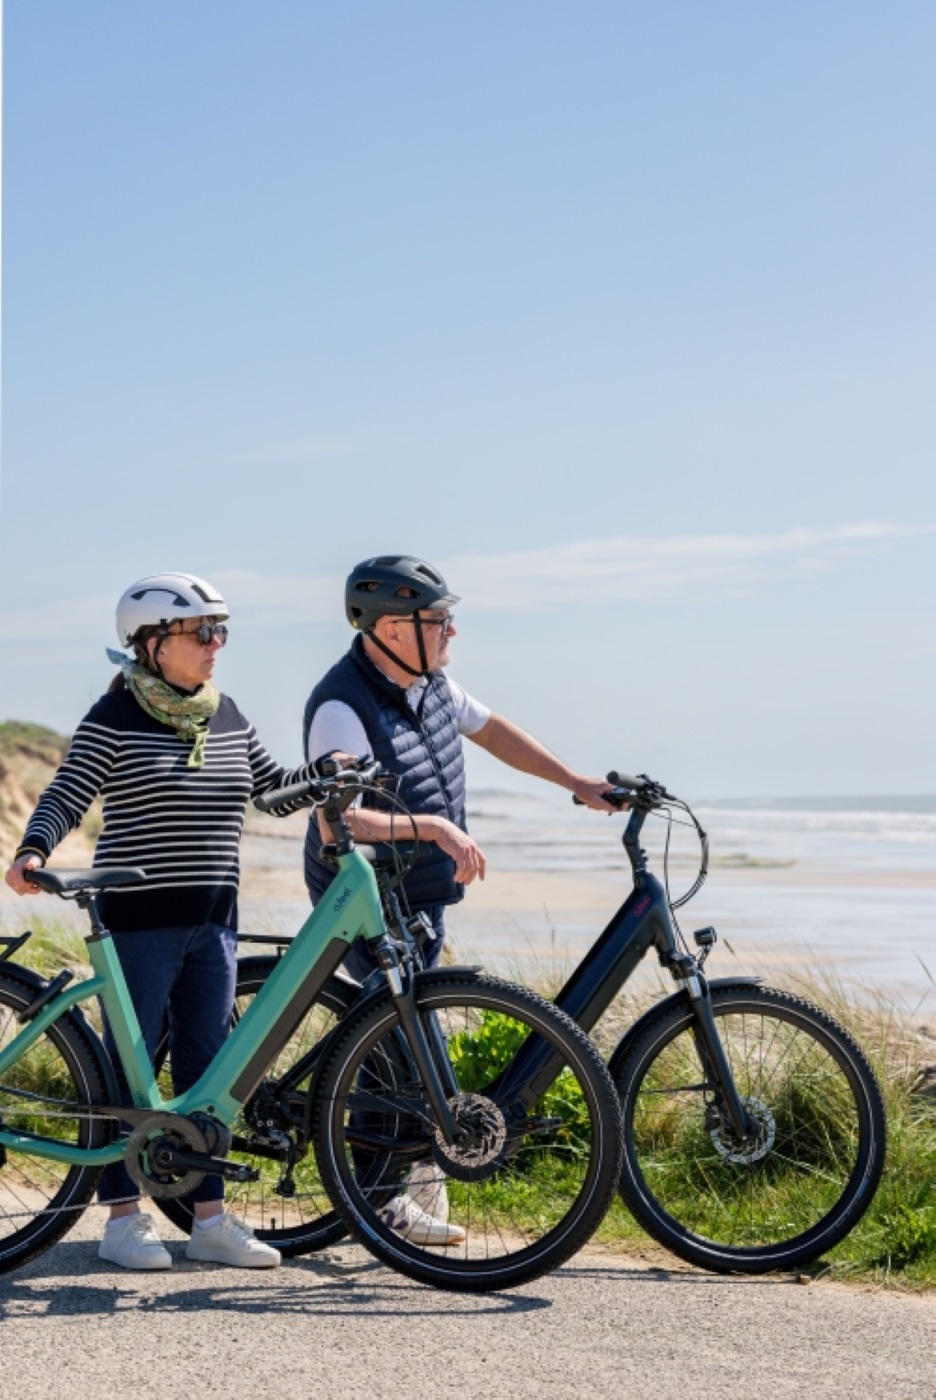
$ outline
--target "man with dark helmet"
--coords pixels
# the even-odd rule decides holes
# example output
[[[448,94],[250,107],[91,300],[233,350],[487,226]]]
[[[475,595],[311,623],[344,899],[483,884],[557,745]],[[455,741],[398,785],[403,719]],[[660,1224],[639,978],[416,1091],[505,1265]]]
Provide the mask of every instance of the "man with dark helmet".
[[[346,617],[358,633],[348,653],[315,685],[304,715],[304,749],[312,761],[331,752],[372,756],[399,778],[398,795],[416,820],[421,855],[404,882],[410,909],[426,913],[437,935],[427,952],[430,965],[439,960],[444,936],[444,909],[463,898],[464,886],[485,875],[485,855],[467,832],[462,737],[467,737],[511,767],[564,787],[594,809],[609,810],[602,797],[608,782],[578,775],[522,730],[471,697],[444,672],[455,631],[452,609],[459,601],[436,568],[413,556],[397,554],[373,557],[356,566],[346,580]],[[441,1187],[414,1192],[411,1175],[410,1198],[396,1197],[390,1209],[400,1215],[400,1227],[423,1243],[456,1243],[465,1232],[445,1222]],[[363,839],[378,842],[404,836],[400,817],[375,808],[369,794],[352,818],[352,831]],[[321,835],[316,823],[310,824],[305,857],[306,882],[314,904],[333,879],[334,869],[319,857]],[[355,946],[346,963],[350,972],[363,979],[377,966],[364,946]],[[411,1198],[431,1207],[429,1214],[411,1204]]]

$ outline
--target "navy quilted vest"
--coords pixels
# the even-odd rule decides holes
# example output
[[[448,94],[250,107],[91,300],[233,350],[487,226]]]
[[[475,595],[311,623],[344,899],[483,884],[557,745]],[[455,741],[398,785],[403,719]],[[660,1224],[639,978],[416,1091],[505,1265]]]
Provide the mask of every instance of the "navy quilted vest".
[[[405,690],[390,681],[367,657],[361,636],[356,636],[350,650],[315,687],[306,706],[303,727],[303,753],[308,752],[308,738],[314,714],[321,705],[334,699],[350,706],[361,720],[376,760],[400,778],[398,793],[405,806],[416,813],[444,816],[465,831],[465,783],[462,741],[448,683],[441,672],[432,673],[416,713],[407,704]],[[453,904],[463,898],[463,887],[454,880],[455,862],[434,843],[425,843],[404,885],[411,907],[418,909],[434,904]],[[314,904],[334,877],[334,871],[318,858],[320,839],[316,820],[311,820],[305,848],[305,879]],[[364,805],[378,806],[381,800],[365,793]],[[378,854],[388,856],[390,847],[378,846]],[[400,818],[401,839],[406,829],[405,818]]]

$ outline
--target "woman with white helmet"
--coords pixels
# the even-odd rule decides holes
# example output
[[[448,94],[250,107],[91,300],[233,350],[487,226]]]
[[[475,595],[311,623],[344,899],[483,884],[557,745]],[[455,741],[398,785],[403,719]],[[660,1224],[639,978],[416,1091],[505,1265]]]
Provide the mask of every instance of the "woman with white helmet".
[[[309,778],[312,765],[288,771],[272,760],[232,700],[217,690],[212,679],[219,650],[226,644],[229,611],[216,589],[193,574],[168,573],[143,578],[125,591],[117,606],[117,636],[133,654],[108,652],[121,672],[79,725],[65,760],[37,804],[5,880],[19,895],[36,893],[27,872],[43,864],[99,794],[103,796],[104,824],[94,863],[143,867],[146,884],[103,893],[98,900],[104,922],[112,932],[151,1057],[168,1023],[175,1092],[181,1093],[198,1079],[219,1049],[230,1024],[235,985],[239,839],[248,801],[269,790]],[[99,1251],[101,1258],[128,1268],[164,1269],[172,1262],[148,1215],[140,1213],[137,1189],[121,1163],[104,1168],[99,1188],[100,1200],[114,1203]],[[223,1182],[208,1176],[191,1196],[195,1217],[187,1257],[248,1267],[274,1267],[281,1256],[223,1210]],[[107,1027],[108,1048],[120,1070]],[[123,1081],[124,1103],[133,1102]]]

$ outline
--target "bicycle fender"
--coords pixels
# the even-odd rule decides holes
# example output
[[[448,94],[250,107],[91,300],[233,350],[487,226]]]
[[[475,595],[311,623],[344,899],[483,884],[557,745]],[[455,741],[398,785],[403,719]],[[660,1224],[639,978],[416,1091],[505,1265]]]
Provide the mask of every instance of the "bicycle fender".
[[[443,980],[452,976],[463,975],[469,975],[475,979],[483,975],[484,969],[482,965],[458,965],[454,964],[421,971],[417,974],[417,984],[424,986],[438,980]]]
[[[70,1009],[59,1019],[63,1022],[70,1022],[86,1039],[96,1060],[106,1088],[106,1102],[112,1104],[119,1103],[119,1090],[113,1065],[99,1035],[80,1008],[76,1006]],[[49,980],[27,967],[5,960],[0,966],[0,976],[9,973],[13,979],[38,995],[48,986]]]
[[[689,995],[687,989],[681,989],[663,1000],[655,1003],[631,1026],[616,1046],[609,1061],[609,1070],[613,1078],[629,1051],[633,1042],[638,1038],[647,1024],[663,1011],[688,1001]],[[743,976],[737,976],[706,979],[707,985],[711,991],[724,986],[749,985],[763,985],[763,978],[756,976]]]

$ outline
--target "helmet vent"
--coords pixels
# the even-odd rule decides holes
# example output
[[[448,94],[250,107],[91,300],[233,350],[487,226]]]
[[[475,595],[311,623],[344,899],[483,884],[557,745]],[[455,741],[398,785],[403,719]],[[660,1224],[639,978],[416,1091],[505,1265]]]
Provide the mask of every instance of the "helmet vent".
[[[415,571],[430,580],[433,584],[442,585],[442,577],[425,564],[418,564]]]
[[[372,563],[377,566],[395,567],[400,561],[401,556],[382,556],[373,560]]]
[[[376,591],[380,586],[379,581],[367,580],[363,580],[356,583],[354,587],[355,592],[362,592],[367,593]]]
[[[136,592],[131,595],[134,601],[140,601],[149,594],[154,593],[166,593],[172,590],[156,588],[153,589],[147,588]],[[187,600],[178,594],[173,594],[173,606],[183,608],[191,606]]]

